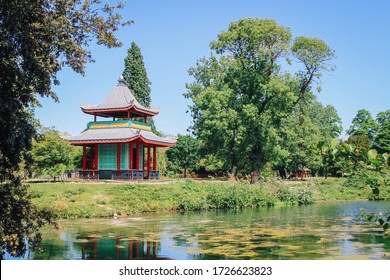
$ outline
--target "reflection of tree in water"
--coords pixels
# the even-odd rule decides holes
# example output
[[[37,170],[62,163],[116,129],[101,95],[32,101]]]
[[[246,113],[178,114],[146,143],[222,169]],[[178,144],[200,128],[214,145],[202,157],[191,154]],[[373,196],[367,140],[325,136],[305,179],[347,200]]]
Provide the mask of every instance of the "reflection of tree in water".
[[[111,259],[122,260],[126,259],[131,260],[148,260],[163,259],[157,254],[160,250],[160,244],[154,241],[148,241],[132,240],[117,238],[101,238],[99,239],[95,238],[93,239],[85,239],[84,242],[78,243],[78,250],[80,250],[82,259],[104,260]]]
[[[30,251],[30,249],[27,253],[29,254],[28,259],[43,260],[58,260],[62,259],[66,256],[69,249],[68,247],[64,245],[62,240],[43,240],[41,244],[39,245],[44,249],[40,252]]]

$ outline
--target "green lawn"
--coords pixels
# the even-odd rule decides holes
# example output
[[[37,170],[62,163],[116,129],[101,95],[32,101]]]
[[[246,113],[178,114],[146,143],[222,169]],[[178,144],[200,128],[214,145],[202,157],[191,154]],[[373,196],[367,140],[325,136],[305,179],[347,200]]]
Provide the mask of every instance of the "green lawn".
[[[309,204],[319,201],[350,200],[368,199],[372,190],[366,188],[346,187],[344,178],[330,178],[328,179],[318,179],[306,181],[275,181],[253,185],[241,182],[215,181],[176,180],[164,183],[88,182],[30,183],[30,188],[34,203],[39,207],[46,207],[52,209],[62,218],[96,217],[109,217],[115,215],[127,215],[140,212],[167,211],[183,211],[217,209],[226,209],[256,207],[265,207],[284,204]]]

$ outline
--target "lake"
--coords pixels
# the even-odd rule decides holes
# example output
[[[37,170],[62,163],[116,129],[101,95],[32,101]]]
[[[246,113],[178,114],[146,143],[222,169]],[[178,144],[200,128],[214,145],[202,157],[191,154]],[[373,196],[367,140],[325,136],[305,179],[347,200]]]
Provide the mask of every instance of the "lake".
[[[250,209],[231,211],[212,211],[177,213],[161,213],[141,214],[127,217],[104,219],[61,220],[59,231],[49,226],[43,229],[42,253],[29,251],[23,259],[96,259],[100,260],[119,259],[177,259],[181,260],[220,259],[338,259],[390,259],[390,238],[384,237],[382,228],[372,223],[364,222],[361,217],[361,208],[377,213],[390,208],[390,202],[331,202],[306,206],[276,207],[260,209]]]

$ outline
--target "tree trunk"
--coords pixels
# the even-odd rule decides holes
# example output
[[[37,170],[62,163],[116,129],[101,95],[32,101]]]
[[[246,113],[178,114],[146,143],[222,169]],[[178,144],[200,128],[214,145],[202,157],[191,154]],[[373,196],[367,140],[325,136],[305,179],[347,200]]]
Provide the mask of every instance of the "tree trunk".
[[[257,183],[259,181],[260,173],[259,169],[258,167],[254,167],[251,174],[251,182],[249,183],[253,184]]]
[[[187,178],[187,170],[188,169],[184,168],[184,178]]]
[[[284,168],[285,176],[284,180],[285,179],[289,179],[290,177],[290,172],[288,172],[286,168]]]
[[[231,179],[233,180],[237,180],[237,166],[235,165],[232,166],[231,175]]]

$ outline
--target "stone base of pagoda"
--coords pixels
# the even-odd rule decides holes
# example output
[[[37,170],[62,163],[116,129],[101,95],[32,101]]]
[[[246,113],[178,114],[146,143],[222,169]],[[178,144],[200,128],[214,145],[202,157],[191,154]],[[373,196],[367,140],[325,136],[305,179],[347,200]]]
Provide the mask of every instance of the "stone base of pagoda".
[[[140,170],[130,170],[129,172],[129,176],[130,175],[132,176],[128,178],[134,180],[143,180],[144,178],[144,171]]]
[[[159,171],[155,170],[153,171],[149,171],[148,178],[150,180],[158,180],[160,178],[159,175]]]

